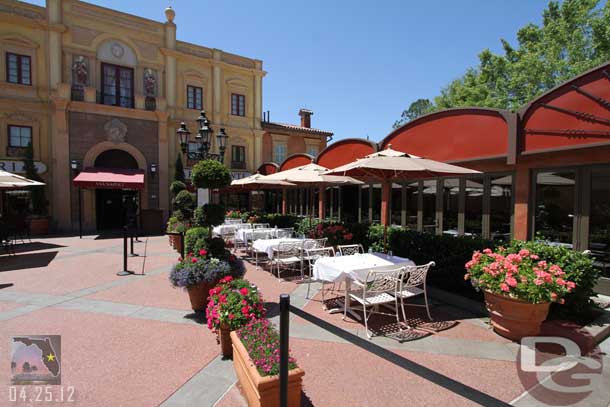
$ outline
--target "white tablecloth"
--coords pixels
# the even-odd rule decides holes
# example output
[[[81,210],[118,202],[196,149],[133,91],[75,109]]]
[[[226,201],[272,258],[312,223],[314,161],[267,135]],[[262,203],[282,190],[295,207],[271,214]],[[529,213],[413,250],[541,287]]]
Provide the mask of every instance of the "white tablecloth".
[[[214,236],[221,236],[226,233],[229,233],[234,232],[241,227],[241,224],[224,224],[216,226],[215,226],[212,231]]]
[[[262,228],[258,229],[238,229],[235,233],[235,237],[237,240],[244,241],[251,240],[253,231],[256,230],[257,232],[261,232],[268,233],[266,234],[270,237],[274,237],[278,235],[277,234],[278,229],[272,228]]]
[[[303,241],[303,239],[291,238],[275,238],[273,239],[258,239],[254,241],[252,247],[258,252],[263,253],[267,253],[268,257],[271,258],[273,257],[273,251],[279,247],[280,242],[296,242]]]
[[[396,256],[391,257],[380,253],[365,253],[345,256],[323,257],[315,262],[313,269],[313,278],[319,280],[333,282],[343,281],[347,279],[361,281],[365,280],[369,271],[373,269],[384,268],[395,268],[403,266],[415,266],[414,262],[408,259]]]

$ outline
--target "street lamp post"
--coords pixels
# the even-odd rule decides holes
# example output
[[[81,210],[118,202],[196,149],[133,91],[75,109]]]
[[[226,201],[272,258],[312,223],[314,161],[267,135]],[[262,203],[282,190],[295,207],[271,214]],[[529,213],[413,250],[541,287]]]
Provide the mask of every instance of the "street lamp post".
[[[208,119],[204,110],[202,110],[199,117],[196,119],[199,128],[195,137],[198,145],[197,151],[193,152],[188,151],[188,141],[191,133],[184,122],[180,123],[180,128],[176,131],[179,138],[182,152],[186,155],[188,159],[195,160],[203,160],[212,159],[224,163],[224,158],[228,137],[223,127],[216,136],[218,147],[218,153],[210,153],[211,143],[211,136],[213,132]]]

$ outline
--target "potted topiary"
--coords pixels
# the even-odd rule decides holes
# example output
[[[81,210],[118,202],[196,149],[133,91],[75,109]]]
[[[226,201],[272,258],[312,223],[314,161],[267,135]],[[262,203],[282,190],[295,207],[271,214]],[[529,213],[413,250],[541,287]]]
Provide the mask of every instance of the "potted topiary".
[[[263,301],[256,287],[252,285],[249,281],[240,279],[233,279],[231,276],[221,279],[218,285],[210,290],[209,302],[206,311],[208,327],[216,333],[218,341],[221,345],[222,356],[229,359],[232,355],[232,350],[230,332],[244,325],[250,320],[263,317],[265,311],[263,305]]]
[[[278,406],[280,389],[279,378],[279,335],[267,319],[259,319],[250,321],[247,325],[231,333],[233,352],[233,364],[240,384],[240,388],[247,401],[249,406]],[[298,367],[294,358],[289,357],[288,387],[287,401],[289,406],[300,406],[301,397],[302,379],[305,373],[302,369]]]
[[[190,253],[183,259],[179,257],[179,263],[174,266],[169,276],[170,283],[175,287],[180,287],[185,289],[188,293],[192,308],[196,312],[203,312],[206,308],[209,292],[223,277],[232,276],[235,272],[235,268],[227,261],[208,256],[207,250],[201,249],[197,254]]]
[[[503,336],[516,341],[525,336],[535,336],[539,334],[541,324],[547,317],[551,302],[564,303],[564,297],[575,288],[575,283],[565,279],[565,273],[558,265],[552,264],[540,259],[539,255],[524,248],[513,254],[509,249],[501,247],[494,252],[490,249],[486,249],[481,252],[475,251],[470,261],[466,263],[467,272],[465,279],[469,279],[475,288],[483,290],[487,308],[490,313],[491,321],[494,331]]]

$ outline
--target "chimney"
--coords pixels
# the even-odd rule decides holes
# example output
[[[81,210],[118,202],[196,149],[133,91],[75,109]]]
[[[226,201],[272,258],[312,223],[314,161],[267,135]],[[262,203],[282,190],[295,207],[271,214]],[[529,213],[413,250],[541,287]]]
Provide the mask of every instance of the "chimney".
[[[311,128],[311,116],[313,113],[313,111],[306,109],[301,108],[298,113],[301,118],[301,127],[310,128]]]

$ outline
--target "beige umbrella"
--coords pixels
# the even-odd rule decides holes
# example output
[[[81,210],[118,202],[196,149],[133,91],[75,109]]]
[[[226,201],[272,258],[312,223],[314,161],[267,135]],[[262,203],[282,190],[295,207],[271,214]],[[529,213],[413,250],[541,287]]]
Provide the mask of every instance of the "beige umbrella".
[[[481,174],[478,171],[412,155],[392,149],[390,144],[387,149],[368,155],[363,158],[328,171],[327,174],[349,176],[370,180],[380,180],[382,184],[382,201],[381,216],[384,227],[384,246],[387,239],[387,226],[389,222],[388,209],[391,181],[398,179],[427,178],[440,176],[474,174]]]
[[[44,183],[32,180],[0,169],[0,189],[19,189],[27,187],[36,186],[40,186],[45,185]]]
[[[258,188],[271,187],[269,188],[278,187],[295,186],[295,184],[281,180],[277,180],[267,179],[265,176],[258,173],[231,182],[232,187],[254,188]]]

